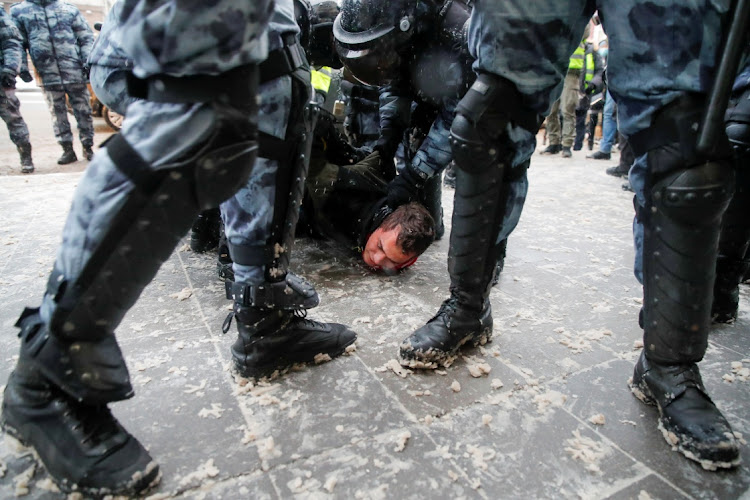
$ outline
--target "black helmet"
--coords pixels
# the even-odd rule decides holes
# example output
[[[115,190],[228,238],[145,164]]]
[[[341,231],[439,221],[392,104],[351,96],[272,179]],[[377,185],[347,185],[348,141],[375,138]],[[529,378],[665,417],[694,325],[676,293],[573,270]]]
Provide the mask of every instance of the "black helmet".
[[[313,0],[311,20],[311,31],[310,42],[308,48],[308,58],[311,65],[318,66],[328,66],[337,69],[342,67],[341,62],[336,54],[332,30],[334,21],[339,12],[338,4],[332,0]]]
[[[336,18],[333,28],[337,52],[343,64],[358,80],[371,85],[383,85],[393,78],[398,72],[405,55],[420,36],[428,31],[436,19],[439,6],[431,0],[343,0],[340,13]]]

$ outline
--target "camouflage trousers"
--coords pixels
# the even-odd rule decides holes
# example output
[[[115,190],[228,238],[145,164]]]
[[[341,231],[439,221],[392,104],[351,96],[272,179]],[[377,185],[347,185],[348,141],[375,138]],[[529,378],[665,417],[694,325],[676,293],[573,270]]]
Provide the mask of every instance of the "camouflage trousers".
[[[53,128],[56,139],[60,143],[73,142],[73,136],[68,118],[68,112],[66,100],[66,95],[70,103],[78,128],[80,141],[84,146],[89,147],[93,146],[94,138],[94,130],[92,114],[90,103],[90,95],[85,84],[69,84],[60,86],[48,86],[43,89],[53,121]]]
[[[545,116],[552,102],[560,95],[570,56],[579,43],[585,27],[593,13],[597,9],[610,42],[607,71],[608,87],[618,106],[618,124],[621,132],[627,136],[648,128],[656,112],[685,93],[706,94],[712,86],[722,34],[721,23],[729,8],[730,0],[703,1],[699,0],[540,0],[533,2],[518,0],[476,0],[471,19],[468,44],[470,53],[475,57],[474,69],[500,76],[512,82],[523,95],[525,106]],[[645,204],[643,188],[650,175],[646,154],[637,159],[629,175],[639,203]],[[515,150],[515,162],[528,159],[535,148],[528,149],[528,135],[509,126],[508,145]],[[643,231],[636,220],[634,227],[636,243],[636,274],[640,277],[640,260]]]
[[[11,141],[17,146],[29,143],[29,132],[26,124],[20,113],[20,103],[15,94],[15,89],[4,89],[0,88],[0,116],[6,124],[8,129]]]
[[[259,249],[265,248],[270,235],[276,197],[280,195],[276,188],[276,176],[280,166],[278,161],[259,157],[246,185],[231,198],[223,203],[220,207],[227,240],[231,245]],[[274,137],[281,139],[285,137],[291,106],[291,77],[286,76],[264,83],[260,88],[259,130]],[[247,266],[233,262],[233,269],[236,281],[251,284],[256,284],[264,280],[264,266]]]

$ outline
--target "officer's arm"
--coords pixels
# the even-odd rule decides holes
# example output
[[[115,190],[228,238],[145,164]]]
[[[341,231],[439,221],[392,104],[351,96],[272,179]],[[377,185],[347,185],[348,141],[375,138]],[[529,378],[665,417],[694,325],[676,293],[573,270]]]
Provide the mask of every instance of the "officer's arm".
[[[81,59],[84,64],[87,62],[94,43],[94,37],[93,32],[79,10],[74,18],[72,25],[72,29],[77,43],[80,48]]]
[[[402,85],[395,83],[381,88],[379,102],[380,137],[375,147],[379,151],[383,161],[392,160],[407,128],[408,128],[411,113],[412,95]]]
[[[0,51],[3,63],[0,69],[4,73],[12,76],[13,80],[19,72],[21,67],[22,54],[25,55],[23,50],[22,39],[20,33],[12,21],[4,15],[0,20]]]
[[[411,167],[416,170],[422,178],[430,178],[438,174],[444,170],[452,160],[452,154],[449,140],[451,124],[455,115],[455,101],[442,107],[438,115],[432,125],[428,133],[414,157]]]
[[[18,74],[24,82],[30,82],[33,78],[29,70],[28,59],[29,42],[28,35],[24,23],[11,11],[11,18],[21,37],[21,45],[20,64]]]

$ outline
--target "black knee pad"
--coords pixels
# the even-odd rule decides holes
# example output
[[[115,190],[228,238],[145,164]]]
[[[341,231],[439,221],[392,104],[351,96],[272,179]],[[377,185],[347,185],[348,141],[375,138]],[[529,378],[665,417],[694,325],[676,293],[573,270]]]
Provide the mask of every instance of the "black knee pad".
[[[522,97],[511,83],[496,76],[487,74],[480,74],[457,106],[456,115],[450,130],[450,141],[454,160],[458,168],[470,172],[480,172],[501,161],[509,154],[508,145],[502,143],[508,123],[514,123],[535,133],[540,123],[538,115],[522,105]]]

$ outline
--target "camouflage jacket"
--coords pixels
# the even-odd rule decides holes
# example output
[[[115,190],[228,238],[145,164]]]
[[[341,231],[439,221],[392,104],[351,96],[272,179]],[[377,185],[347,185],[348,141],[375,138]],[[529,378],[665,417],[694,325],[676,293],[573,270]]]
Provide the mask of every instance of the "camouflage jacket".
[[[8,74],[15,78],[19,71],[21,66],[21,61],[23,52],[22,47],[21,36],[17,29],[11,20],[9,15],[0,7],[0,73],[4,74]]]
[[[11,6],[10,13],[22,36],[24,49],[28,51],[44,86],[50,86],[75,83],[84,83],[88,80],[85,66],[94,42],[92,30],[77,8],[70,4],[55,0],[27,0]]]

